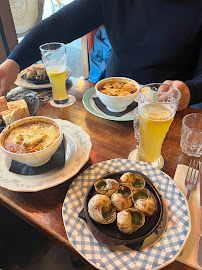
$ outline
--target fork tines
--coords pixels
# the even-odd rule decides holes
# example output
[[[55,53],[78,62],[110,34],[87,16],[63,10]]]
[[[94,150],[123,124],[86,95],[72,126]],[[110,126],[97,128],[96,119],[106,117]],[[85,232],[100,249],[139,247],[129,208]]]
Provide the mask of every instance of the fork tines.
[[[200,164],[199,159],[198,161],[196,160],[192,160],[191,158],[189,165],[187,173],[185,180],[187,182],[192,182],[193,184],[196,183],[199,178]]]
[[[185,179],[185,185],[188,190],[187,195],[187,200],[189,200],[190,193],[196,188],[197,182],[199,180],[200,170],[200,161],[194,160],[194,162],[191,158],[189,165]]]

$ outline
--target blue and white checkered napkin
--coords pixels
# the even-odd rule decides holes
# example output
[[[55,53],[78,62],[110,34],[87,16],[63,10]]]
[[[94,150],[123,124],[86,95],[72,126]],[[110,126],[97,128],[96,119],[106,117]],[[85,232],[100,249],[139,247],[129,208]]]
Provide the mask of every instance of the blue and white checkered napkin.
[[[98,269],[111,270],[133,270],[158,269],[175,260],[181,251],[190,233],[190,216],[188,206],[185,198],[181,192],[170,177],[161,171],[153,168],[149,165],[144,163],[123,159],[109,160],[93,165],[86,170],[73,181],[66,195],[62,209],[62,215],[68,239],[78,252],[88,261]],[[137,251],[133,250],[128,252],[124,251],[111,250],[101,244],[92,236],[83,220],[77,216],[82,209],[85,195],[92,182],[99,177],[107,173],[123,171],[125,170],[137,170],[148,176],[164,197],[168,208],[168,222],[166,230],[161,239],[152,246],[141,251]]]

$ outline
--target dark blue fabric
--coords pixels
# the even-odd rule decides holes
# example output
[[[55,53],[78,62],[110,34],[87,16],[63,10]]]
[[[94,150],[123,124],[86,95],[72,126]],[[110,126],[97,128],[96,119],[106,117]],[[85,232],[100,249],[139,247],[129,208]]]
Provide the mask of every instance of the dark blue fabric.
[[[102,79],[106,77],[106,72],[107,60],[111,51],[111,45],[108,38],[105,28],[100,28],[96,33],[94,37],[94,43],[90,53],[89,58],[90,68],[89,81],[95,83]]]
[[[198,103],[196,104],[189,106],[196,109],[198,109],[202,110],[202,103]]]
[[[165,80],[179,80],[185,82],[189,87],[191,94],[191,99],[190,104],[202,102],[202,0],[196,0],[131,0],[75,0],[61,9],[50,17],[42,21],[22,40],[9,57],[19,63],[21,70],[41,59],[39,46],[44,43],[54,41],[68,43],[83,36],[104,24],[112,49],[107,62],[106,77],[115,76],[123,76],[135,79],[138,83],[143,84],[155,82],[162,82]]]

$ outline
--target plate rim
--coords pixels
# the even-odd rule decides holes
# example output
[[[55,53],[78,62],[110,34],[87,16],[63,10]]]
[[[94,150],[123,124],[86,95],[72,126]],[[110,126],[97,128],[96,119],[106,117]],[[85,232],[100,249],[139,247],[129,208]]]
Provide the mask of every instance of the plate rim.
[[[49,188],[54,187],[69,180],[72,177],[77,174],[84,165],[85,165],[89,158],[92,145],[90,138],[90,137],[80,126],[76,125],[71,122],[67,120],[57,119],[54,120],[58,121],[61,126],[66,124],[68,123],[71,127],[71,129],[74,128],[78,129],[83,132],[83,134],[82,139],[85,134],[85,138],[87,142],[88,140],[88,148],[85,154],[82,158],[82,162],[76,167],[74,166],[75,170],[67,175],[66,174],[61,177],[58,176],[56,180],[51,183],[48,180],[46,185],[39,186],[35,186],[34,189],[26,188],[11,188],[4,186],[1,185],[1,181],[2,177],[1,178],[2,172],[2,168],[0,168],[1,173],[0,176],[0,186],[12,191],[19,192],[36,192],[44,190]],[[70,132],[70,135],[66,133],[68,136],[72,138],[77,147],[76,152],[74,156],[74,163],[78,157],[79,156],[77,156],[79,152],[78,145],[75,141],[75,140],[79,142],[78,138],[75,137],[77,136],[72,136],[73,133]],[[56,172],[54,173],[50,176],[44,176],[49,178],[52,177],[56,176],[57,173],[62,172],[62,170],[68,166],[68,163],[67,165],[62,168],[63,169],[55,168]],[[5,158],[2,152],[3,151],[0,151],[0,155],[3,155],[3,160],[1,164],[0,164],[2,167],[4,159]],[[30,176],[29,176],[21,175],[23,176],[17,175],[20,177],[29,179],[30,177]],[[31,177],[34,178],[33,174]],[[63,129],[64,135],[65,133]]]
[[[73,234],[67,230],[71,228],[69,225],[70,219],[69,220],[66,210],[72,209],[71,211],[74,215],[75,208],[69,204],[68,208],[68,192],[72,193],[71,186],[74,185],[74,189],[78,187],[74,183],[75,180],[79,178],[80,182],[84,175],[86,170],[91,170],[88,172],[99,175],[98,168],[100,171],[102,165],[104,168],[102,169],[106,171],[106,167],[108,162],[115,162],[117,167],[117,164],[124,163],[123,167],[124,166],[132,166],[137,165],[135,166],[141,167],[141,171],[145,168],[143,162],[133,161],[127,159],[115,158],[117,159],[106,160],[92,165],[88,168],[72,182],[69,189],[66,194],[62,207],[62,214],[63,222],[67,236],[70,242],[81,256],[91,264],[98,269],[106,270],[106,260],[104,261],[101,260],[100,255],[96,262],[92,257],[89,252],[83,252],[81,248],[81,243],[82,237],[86,237],[86,232],[81,235],[78,233],[79,229]],[[155,245],[154,249],[155,255],[158,248],[162,254],[162,251],[164,256],[164,261],[158,263],[158,265],[153,268],[147,268],[150,269],[156,270],[171,264],[178,257],[182,250],[190,234],[191,230],[191,222],[189,206],[185,196],[175,183],[171,177],[167,174],[161,171],[159,172],[163,174],[162,176],[167,178],[166,182],[170,181],[175,188],[183,199],[187,214],[187,221],[186,234],[183,239],[183,243],[180,243],[179,249],[178,247],[175,253],[170,257],[165,256],[165,252],[161,246],[153,244],[151,247],[147,248],[145,252],[147,252]],[[114,250],[107,249],[101,244],[97,243],[93,240],[93,246],[99,249],[100,253],[106,252],[110,252],[111,256],[114,256],[114,260],[122,254],[123,256],[127,256],[127,252],[121,251],[118,252],[117,255],[113,255]],[[132,258],[138,254],[144,252],[144,251],[130,251],[132,252]],[[160,171],[149,166],[151,165],[146,164],[151,170]],[[164,235],[157,240],[159,241],[164,240]],[[92,237],[88,231],[88,235],[89,241]],[[149,265],[150,265],[152,261],[153,256],[150,261],[148,261]],[[86,226],[84,221],[82,219],[81,223],[84,223],[84,226]],[[79,243],[75,240],[79,237]],[[140,269],[146,269],[142,266],[141,266]],[[88,178],[88,175],[86,175],[86,182]],[[81,209],[80,208],[77,203],[77,208]],[[80,200],[84,197],[80,196]],[[102,262],[102,266],[100,263],[100,259]],[[173,236],[176,237],[176,232]],[[146,253],[143,253],[143,256],[145,256]],[[111,259],[110,255],[107,256]],[[77,218],[75,222],[78,222]],[[149,257],[153,255],[153,252]],[[105,268],[103,268],[103,263],[104,265]],[[77,224],[80,226],[82,224]],[[166,244],[164,242],[163,246]],[[75,217],[72,218],[75,220]]]
[[[82,100],[83,104],[87,111],[88,111],[94,115],[104,119],[115,121],[131,121],[133,120],[133,116],[125,118],[115,117],[116,116],[103,115],[97,111],[93,108],[92,107],[90,103],[90,100],[93,94],[95,94],[95,87],[92,87],[86,91],[84,95]]]

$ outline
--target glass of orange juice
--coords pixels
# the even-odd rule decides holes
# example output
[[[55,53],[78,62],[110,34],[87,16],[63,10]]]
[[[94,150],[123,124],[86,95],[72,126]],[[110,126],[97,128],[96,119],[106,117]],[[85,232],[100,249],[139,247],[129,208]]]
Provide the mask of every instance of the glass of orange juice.
[[[65,44],[56,42],[50,42],[52,43],[47,43],[40,46],[41,56],[42,54],[42,60],[45,66],[52,88],[52,93],[53,99],[55,104],[62,105],[68,103],[69,99],[66,89],[66,48]]]
[[[159,169],[161,165],[161,152],[162,144],[172,122],[178,106],[181,95],[180,91],[176,88],[165,84],[157,83],[153,83],[144,86],[140,88],[139,93],[138,111],[139,119],[140,138],[140,142],[139,147],[137,153],[137,160],[141,161],[146,162]]]

